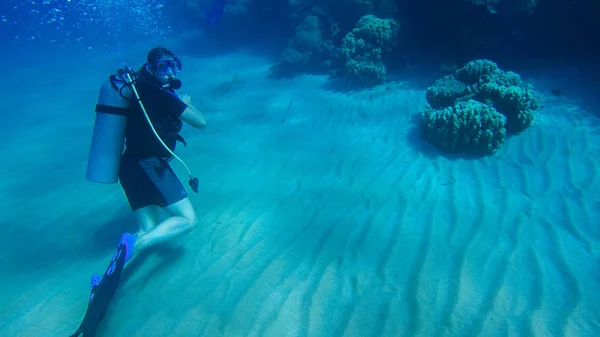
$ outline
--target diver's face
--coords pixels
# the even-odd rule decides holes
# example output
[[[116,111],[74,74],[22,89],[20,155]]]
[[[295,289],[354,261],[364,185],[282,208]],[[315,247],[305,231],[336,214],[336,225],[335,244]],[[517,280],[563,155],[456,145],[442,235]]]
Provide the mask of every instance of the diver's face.
[[[157,61],[151,65],[151,69],[152,73],[159,82],[164,85],[169,83],[169,82],[176,77],[177,72],[181,71],[181,62],[176,58],[167,56],[163,56]]]

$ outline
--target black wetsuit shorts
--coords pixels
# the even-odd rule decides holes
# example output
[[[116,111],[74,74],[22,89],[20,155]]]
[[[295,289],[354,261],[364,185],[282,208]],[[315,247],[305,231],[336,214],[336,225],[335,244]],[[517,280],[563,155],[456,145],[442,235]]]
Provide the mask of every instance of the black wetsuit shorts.
[[[120,183],[125,193],[132,211],[151,205],[163,207],[171,205],[186,198],[188,196],[181,182],[176,175],[167,161],[161,158],[153,157],[138,158],[125,153],[122,157],[119,178]]]

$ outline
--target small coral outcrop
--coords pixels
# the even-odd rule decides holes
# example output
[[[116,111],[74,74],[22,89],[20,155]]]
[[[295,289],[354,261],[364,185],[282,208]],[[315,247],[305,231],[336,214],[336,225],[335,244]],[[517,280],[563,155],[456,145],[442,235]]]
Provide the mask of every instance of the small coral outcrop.
[[[343,73],[338,75],[347,75],[353,78],[362,84],[368,86],[380,84],[386,80],[387,70],[384,60],[385,56],[392,52],[396,47],[400,28],[399,24],[393,19],[382,19],[372,15],[365,15],[358,22],[356,27],[351,31],[346,34],[342,41],[342,45],[339,49],[339,56],[343,64],[343,68],[335,71]]]
[[[453,73],[438,80],[426,91],[427,106],[422,114],[422,125],[425,138],[444,151],[489,154],[496,152],[502,145],[507,134],[517,134],[523,132],[532,124],[539,102],[531,85],[523,82],[518,74],[510,71],[506,72],[498,68],[497,64],[489,60],[481,59],[470,62]]]
[[[506,132],[504,126],[506,122],[506,117],[499,113],[493,108],[472,99],[464,102],[458,102],[451,106],[440,109],[426,108],[422,115],[423,130],[426,138],[441,149],[448,152],[465,152],[488,154],[497,151],[504,143]]]

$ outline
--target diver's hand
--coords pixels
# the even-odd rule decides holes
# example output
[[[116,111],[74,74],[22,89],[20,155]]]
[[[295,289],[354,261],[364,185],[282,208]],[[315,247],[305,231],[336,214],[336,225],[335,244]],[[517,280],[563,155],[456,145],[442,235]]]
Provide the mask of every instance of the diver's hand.
[[[180,96],[182,100],[186,105],[190,105],[191,103],[191,97],[189,95],[183,94],[184,95],[180,95]]]

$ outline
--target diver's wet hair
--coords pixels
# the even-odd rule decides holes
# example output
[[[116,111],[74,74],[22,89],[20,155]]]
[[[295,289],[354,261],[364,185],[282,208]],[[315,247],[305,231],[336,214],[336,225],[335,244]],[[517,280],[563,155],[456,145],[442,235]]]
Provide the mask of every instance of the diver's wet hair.
[[[162,47],[155,47],[148,52],[147,56],[147,60],[148,64],[152,64],[156,63],[159,59],[166,56],[169,57],[176,58],[173,52],[166,48]]]

